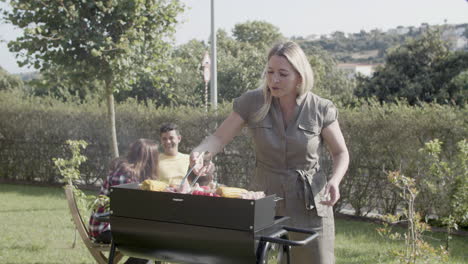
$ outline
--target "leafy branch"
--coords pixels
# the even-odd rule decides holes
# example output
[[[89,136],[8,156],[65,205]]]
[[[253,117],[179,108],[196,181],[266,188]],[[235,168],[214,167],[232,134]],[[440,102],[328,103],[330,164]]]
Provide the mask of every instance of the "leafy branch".
[[[67,140],[66,142],[72,154],[70,159],[58,158],[54,158],[52,159],[56,168],[57,168],[62,176],[61,182],[72,188],[74,193],[77,205],[80,211],[85,211],[94,210],[98,206],[104,204],[108,204],[108,197],[101,195],[97,197],[94,195],[88,195],[78,188],[78,184],[82,182],[81,174],[79,170],[80,165],[86,161],[87,157],[81,154],[81,150],[86,148],[88,144],[85,140]],[[81,214],[84,215],[89,215],[87,214]]]
[[[392,171],[387,173],[388,179],[394,186],[398,188],[406,208],[400,214],[383,216],[384,223],[382,228],[378,228],[377,231],[381,236],[386,237],[392,240],[405,240],[405,250],[394,250],[389,253],[396,258],[399,263],[411,264],[422,263],[443,263],[448,261],[448,252],[442,248],[438,249],[433,248],[430,244],[424,241],[422,234],[430,229],[429,225],[422,221],[420,214],[416,212],[415,205],[415,201],[419,191],[416,187],[416,183],[415,179],[405,176],[398,171]],[[402,235],[397,232],[392,232],[391,224],[395,224],[400,222],[407,222],[406,232]]]

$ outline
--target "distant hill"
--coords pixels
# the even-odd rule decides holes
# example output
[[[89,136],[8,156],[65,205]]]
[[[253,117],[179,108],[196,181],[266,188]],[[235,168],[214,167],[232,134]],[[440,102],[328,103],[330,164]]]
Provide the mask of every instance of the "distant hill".
[[[374,29],[369,31],[362,30],[357,33],[345,33],[340,31],[336,31],[328,35],[310,35],[306,37],[292,37],[292,40],[298,42],[307,54],[314,54],[317,49],[322,49],[328,52],[339,63],[374,64],[380,64],[384,62],[385,55],[388,49],[402,44],[409,38],[416,38],[429,29],[439,30],[443,39],[452,50],[463,50],[468,51],[468,23],[461,24],[431,25],[424,23],[417,27],[410,26],[408,27],[402,26],[384,31],[378,29]],[[28,72],[28,73],[13,74],[19,77],[24,83],[34,79],[40,78],[40,72]]]
[[[337,31],[329,35],[312,35],[306,38],[300,37],[292,38],[301,45],[305,52],[311,54],[316,48],[320,48],[330,53],[338,62],[345,63],[358,63],[371,64],[382,63],[388,48],[403,44],[409,38],[415,38],[422,34],[429,29],[439,30],[443,39],[452,50],[464,50],[468,51],[468,23],[464,24],[448,25],[435,25],[431,26],[425,23],[418,27],[408,27],[400,26],[396,28],[385,31],[386,32],[376,29],[366,32],[364,29],[357,33],[346,33]]]

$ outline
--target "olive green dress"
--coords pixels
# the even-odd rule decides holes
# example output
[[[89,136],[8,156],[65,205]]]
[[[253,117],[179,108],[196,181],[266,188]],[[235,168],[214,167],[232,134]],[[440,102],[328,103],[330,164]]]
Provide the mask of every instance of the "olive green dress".
[[[276,204],[277,215],[290,216],[292,226],[313,229],[320,229],[318,239],[314,240],[306,246],[292,248],[291,262],[295,264],[327,264],[334,263],[334,226],[333,211],[331,207],[320,204],[320,201],[325,200],[324,194],[327,178],[320,168],[320,154],[324,145],[321,135],[321,130],[337,120],[337,111],[332,102],[309,92],[297,98],[296,103],[295,116],[285,128],[278,100],[274,98],[269,112],[263,120],[256,122],[252,119],[264,102],[263,93],[259,88],[245,93],[234,101],[233,110],[240,115],[247,124],[255,145],[256,163],[255,174],[250,189],[264,191],[268,195],[273,194],[285,198]],[[302,236],[292,233],[290,239],[300,240]]]

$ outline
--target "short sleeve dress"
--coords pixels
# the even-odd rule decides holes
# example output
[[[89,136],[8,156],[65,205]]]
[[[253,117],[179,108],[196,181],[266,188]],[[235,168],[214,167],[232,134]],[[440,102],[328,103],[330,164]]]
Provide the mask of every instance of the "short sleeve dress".
[[[258,122],[254,120],[255,113],[260,109],[264,102],[263,94],[261,88],[247,92],[234,100],[233,110],[240,115],[247,125],[254,142],[256,161],[255,173],[250,189],[265,191],[266,195],[274,194],[285,199],[278,202],[276,207],[277,215],[291,216],[291,222],[293,226],[319,230],[319,237],[307,246],[292,248],[292,263],[329,264],[334,262],[334,226],[333,211],[331,207],[320,204],[320,201],[325,200],[324,193],[327,182],[327,176],[320,168],[320,153],[323,153],[324,144],[321,134],[321,130],[337,120],[338,113],[336,108],[331,101],[322,98],[310,92],[300,96],[296,99],[295,117],[285,128],[278,100],[274,97],[270,109],[265,118]],[[301,239],[300,235],[291,234],[291,239]]]

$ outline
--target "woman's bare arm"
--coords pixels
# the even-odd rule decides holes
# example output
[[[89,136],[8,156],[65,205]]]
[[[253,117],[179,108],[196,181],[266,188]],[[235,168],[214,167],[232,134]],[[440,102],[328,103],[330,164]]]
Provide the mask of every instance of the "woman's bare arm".
[[[339,200],[340,196],[339,189],[339,185],[345,174],[347,170],[349,163],[349,155],[342,132],[341,131],[338,121],[334,121],[334,122],[322,130],[322,136],[332,156],[333,162],[333,170],[332,175],[327,185],[326,190],[326,195],[330,195],[329,199],[325,201],[322,201],[322,204],[332,206]]]
[[[203,158],[199,155],[207,151],[211,154],[210,158],[217,153],[222,150],[223,147],[233,140],[234,137],[238,135],[245,124],[245,122],[240,115],[235,112],[231,112],[230,114],[217,129],[214,134],[205,139],[201,144],[194,149],[190,156],[190,162],[191,166],[194,166],[194,171],[197,175],[201,174],[202,175],[206,174],[206,172],[213,169],[203,165]]]
[[[234,139],[234,137],[238,135],[245,124],[245,122],[239,114],[235,112],[231,112],[231,113],[223,122],[218,128],[213,135],[217,137],[220,141],[220,143],[224,146]]]

